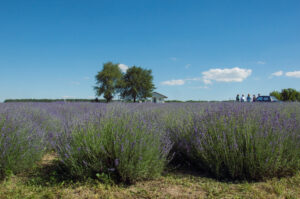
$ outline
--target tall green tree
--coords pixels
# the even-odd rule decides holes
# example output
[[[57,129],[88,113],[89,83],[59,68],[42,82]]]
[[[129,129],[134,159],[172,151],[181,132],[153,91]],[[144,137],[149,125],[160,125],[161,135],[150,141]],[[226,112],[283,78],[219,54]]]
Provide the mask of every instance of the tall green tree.
[[[128,69],[123,77],[122,85],[120,87],[121,98],[131,98],[135,102],[140,99],[144,99],[152,96],[152,93],[155,88],[153,82],[153,80],[152,71],[141,68],[142,67],[133,66]]]
[[[281,94],[282,100],[285,101],[295,101],[297,100],[299,96],[299,92],[297,92],[297,90],[290,88],[286,89],[282,89]]]
[[[273,96],[280,100],[282,100],[281,93],[278,91],[274,91],[270,93],[270,96]]]
[[[103,64],[103,69],[95,76],[96,78],[96,86],[94,87],[97,96],[101,96],[103,93],[103,95],[107,102],[110,102],[113,98],[116,93],[117,93],[120,82],[121,84],[122,77],[122,73],[118,65],[119,64],[113,64],[112,62],[108,62]]]

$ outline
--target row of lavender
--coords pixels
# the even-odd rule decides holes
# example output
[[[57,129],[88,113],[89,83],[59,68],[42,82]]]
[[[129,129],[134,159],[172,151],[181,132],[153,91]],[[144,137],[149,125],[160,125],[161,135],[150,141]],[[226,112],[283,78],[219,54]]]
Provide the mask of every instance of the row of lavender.
[[[270,177],[278,177],[292,174],[300,170],[300,103],[272,104],[205,103],[193,104],[165,104],[161,105],[149,104],[124,104],[62,103],[20,103],[16,104],[0,104],[0,179],[11,173],[16,173],[32,167],[46,153],[50,151],[56,151],[65,170],[74,177],[79,178],[106,176],[113,180],[131,183],[139,180],[152,178],[161,174],[167,165],[187,162],[200,171],[206,171],[218,178],[236,179],[259,180]]]

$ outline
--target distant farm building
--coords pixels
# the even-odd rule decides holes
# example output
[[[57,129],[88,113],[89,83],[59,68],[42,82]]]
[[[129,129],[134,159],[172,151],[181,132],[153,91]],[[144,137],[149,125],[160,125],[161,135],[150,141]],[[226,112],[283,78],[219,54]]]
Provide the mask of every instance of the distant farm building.
[[[152,96],[151,102],[156,103],[164,103],[165,102],[165,98],[167,98],[167,97],[159,93],[155,92],[154,93],[153,91]]]

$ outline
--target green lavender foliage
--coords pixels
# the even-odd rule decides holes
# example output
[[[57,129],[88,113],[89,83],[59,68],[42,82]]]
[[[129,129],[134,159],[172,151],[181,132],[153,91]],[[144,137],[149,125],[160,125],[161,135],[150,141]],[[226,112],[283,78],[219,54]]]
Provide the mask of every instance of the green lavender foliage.
[[[61,160],[72,176],[79,178],[90,177],[97,177],[103,174],[118,182],[133,183],[139,180],[154,178],[160,175],[164,169],[167,163],[167,158],[171,145],[164,133],[156,126],[143,119],[141,113],[131,111],[123,107],[117,107],[107,111],[105,116],[88,119],[84,124],[75,125],[73,130],[69,133],[63,133],[59,139],[63,141],[64,145],[58,145],[57,151]]]
[[[283,105],[259,104],[238,104],[230,103],[217,104],[210,106],[206,106],[203,113],[198,114],[197,112],[184,114],[186,119],[186,115],[191,115],[192,119],[188,120],[185,125],[173,123],[175,125],[168,128],[172,131],[174,146],[177,146],[176,151],[188,157],[188,161],[196,167],[196,169],[209,172],[217,178],[237,180],[261,180],[267,178],[284,176],[293,174],[300,169],[300,141],[299,120],[300,108],[293,105],[294,110],[290,112],[285,112],[285,110],[290,108],[288,104]]]
[[[26,109],[20,111],[10,109],[9,112],[0,111],[0,179],[2,179],[8,175],[13,174],[21,172],[34,166],[35,163],[40,160],[45,150],[44,145],[44,135],[40,128],[34,123],[26,119],[26,117],[33,119],[36,115],[35,111],[31,111]]]
[[[219,179],[242,180],[262,180],[269,178],[291,175],[300,170],[300,103],[294,103],[205,103],[199,103],[137,104],[113,103],[109,104],[99,103],[58,103],[16,103],[0,104],[0,178],[4,177],[11,173],[17,173],[32,167],[41,158],[45,151],[55,151],[58,155],[65,168],[74,179],[83,179],[87,177],[98,178],[104,182],[111,181],[129,183],[152,178],[160,175],[172,159],[172,166],[186,164],[191,165],[200,172],[208,172]]]

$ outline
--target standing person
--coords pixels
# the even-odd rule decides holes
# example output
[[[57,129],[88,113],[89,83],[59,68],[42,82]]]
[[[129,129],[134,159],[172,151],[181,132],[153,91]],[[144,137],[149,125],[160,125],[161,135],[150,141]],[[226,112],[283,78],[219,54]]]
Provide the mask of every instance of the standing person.
[[[236,102],[239,102],[240,100],[239,94],[237,94],[236,98]]]
[[[256,102],[256,97],[257,96],[253,95],[253,102]]]
[[[247,97],[247,102],[251,102],[251,98],[249,93]]]
[[[243,95],[242,93],[241,102],[245,102],[245,98],[244,93]]]
[[[260,97],[260,93],[258,93],[258,97]]]

